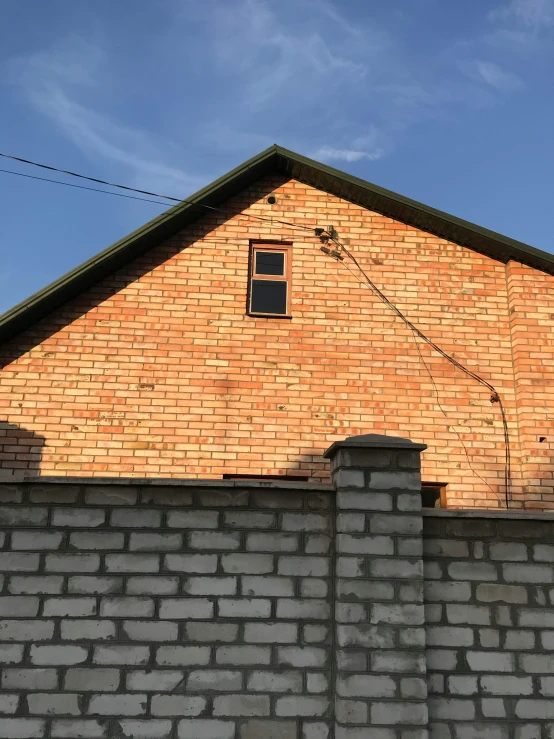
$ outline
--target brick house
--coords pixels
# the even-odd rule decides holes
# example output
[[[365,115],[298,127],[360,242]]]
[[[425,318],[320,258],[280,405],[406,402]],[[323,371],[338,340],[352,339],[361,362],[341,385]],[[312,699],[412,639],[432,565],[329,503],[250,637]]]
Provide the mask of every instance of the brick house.
[[[506,409],[511,457],[509,507],[554,509],[554,256],[433,209],[273,145],[6,313],[0,320],[0,472],[5,477],[62,476],[203,479],[279,476],[290,481],[327,482],[330,473],[323,452],[333,441],[374,431],[427,444],[421,472],[433,498],[440,489],[443,506],[493,508],[505,505],[505,434],[498,405],[490,402],[491,393],[420,341],[368,288],[350,259],[339,262],[323,251],[315,229],[333,229],[374,282],[423,333],[497,389]]]

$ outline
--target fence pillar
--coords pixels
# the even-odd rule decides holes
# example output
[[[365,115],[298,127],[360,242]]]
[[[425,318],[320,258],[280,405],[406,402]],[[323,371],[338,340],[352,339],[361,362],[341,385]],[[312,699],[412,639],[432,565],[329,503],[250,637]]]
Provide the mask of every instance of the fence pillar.
[[[406,439],[370,434],[334,443],[324,455],[331,461],[332,479],[337,489],[336,524],[336,593],[335,608],[336,666],[335,689],[336,739],[423,739],[427,737],[427,702],[424,623],[420,454],[427,446]]]

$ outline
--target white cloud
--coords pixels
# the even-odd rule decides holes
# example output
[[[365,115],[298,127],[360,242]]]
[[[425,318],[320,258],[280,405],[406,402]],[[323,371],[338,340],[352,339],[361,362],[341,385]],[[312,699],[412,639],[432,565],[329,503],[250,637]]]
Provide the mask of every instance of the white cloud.
[[[363,79],[366,72],[366,64],[359,54],[345,47],[329,34],[322,35],[316,24],[304,25],[294,22],[281,10],[280,14],[266,0],[242,0],[229,4],[215,3],[203,18],[208,36],[211,40],[214,55],[224,67],[223,73],[234,78],[243,91],[242,101],[252,112],[258,112],[269,105],[282,100],[283,96],[293,94],[306,99],[322,93],[326,85],[328,90],[344,82]],[[341,16],[331,5],[316,3],[314,9],[327,15],[331,14],[337,23]]]
[[[554,0],[511,0],[507,4],[492,11],[489,15],[491,20],[496,21],[511,22],[529,29],[537,30],[542,28],[554,26]]]
[[[325,0],[306,0],[307,6],[312,8],[314,12],[326,16],[336,26],[353,38],[358,39],[364,36],[364,32],[368,30],[359,25],[354,25],[347,20],[337,9],[332,3]]]
[[[211,4],[193,7],[204,36],[203,43],[232,94],[226,107],[226,140],[232,148],[234,132],[240,150],[252,130],[252,145],[262,133],[270,141],[283,142],[282,129],[295,130],[290,148],[313,151],[316,158],[354,163],[382,158],[393,149],[393,140],[422,121],[458,115],[460,109],[471,110],[496,104],[524,85],[519,76],[496,58],[483,35],[457,40],[436,55],[415,56],[393,29],[376,24],[371,13],[359,17],[356,26],[346,15],[345,5],[329,0],[284,0],[277,4],[264,0],[237,0],[232,4],[215,0]],[[376,140],[362,145],[356,142],[368,126],[378,134]]]
[[[370,152],[348,149],[338,149],[328,146],[322,146],[314,155],[315,159],[324,161],[339,160],[350,162],[354,162],[366,159],[373,161],[380,159],[384,156],[384,151],[379,149]]]
[[[554,25],[554,0],[512,0],[490,12],[488,17],[492,25],[492,30],[485,36],[485,40],[492,49],[504,54],[509,54],[512,58],[517,54],[532,57],[541,54],[551,55],[554,47],[553,39]]]
[[[339,161],[354,162],[366,160],[369,161],[375,161],[384,157],[391,147],[391,144],[376,126],[370,126],[363,136],[359,136],[353,139],[348,147],[337,147],[329,145],[324,145],[319,148],[313,156],[316,160],[329,161]]]
[[[131,184],[173,196],[185,196],[198,185],[197,179],[189,176],[177,167],[165,164],[164,160],[169,161],[171,144],[138,128],[124,125],[113,120],[108,115],[97,112],[91,107],[77,102],[76,98],[86,96],[87,91],[97,92],[99,82],[107,74],[105,57],[100,48],[79,37],[72,37],[65,42],[49,50],[15,59],[11,65],[11,78],[29,104],[53,123],[85,154],[95,160],[100,157],[108,162],[124,167]]]
[[[56,85],[50,85],[44,88],[29,91],[29,98],[33,105],[60,127],[69,139],[88,155],[99,156],[116,163],[128,166],[134,173],[135,178],[143,182],[165,184],[169,186],[186,185],[192,180],[179,169],[164,164],[156,159],[152,137],[137,129],[120,125],[110,119],[74,102]]]
[[[509,92],[517,90],[523,87],[523,82],[518,76],[510,72],[506,71],[496,63],[477,60],[472,61],[461,65],[467,75],[474,79],[483,82],[487,85],[499,91],[505,92]]]
[[[150,50],[152,71],[163,66],[169,77],[165,119],[172,142],[129,122],[137,109],[117,75],[121,51],[74,37],[45,51],[20,58],[12,64],[13,76],[27,102],[89,157],[119,170],[110,174],[147,189],[184,195],[202,184],[196,172],[185,172],[174,162],[186,154],[208,176],[254,154],[275,142],[326,161],[340,161],[353,164],[375,161],[388,155],[411,127],[429,120],[450,119],[464,112],[497,105],[526,84],[514,54],[507,56],[508,37],[521,38],[521,46],[535,36],[535,27],[547,28],[554,0],[508,0],[491,15],[492,30],[469,37],[451,36],[436,44],[436,53],[422,53],[406,43],[395,22],[376,21],[377,13],[349,14],[347,4],[332,0],[210,0],[209,4],[188,0],[165,0],[166,17]],[[118,109],[129,110],[125,120],[110,107],[117,91]]]
[[[183,30],[194,22],[199,41],[191,55],[198,65],[200,58],[213,67],[219,81],[217,94],[223,115],[203,125],[202,137],[219,150],[253,154],[272,143],[278,143],[299,151],[320,151],[324,157],[352,161],[380,157],[385,153],[372,145],[354,144],[370,126],[377,127],[377,117],[369,113],[362,124],[352,102],[370,93],[375,84],[368,77],[368,71],[380,69],[389,42],[388,35],[367,21],[356,26],[348,21],[337,4],[327,0],[284,0],[278,4],[262,0],[236,0],[232,3],[215,0],[202,6],[188,2],[180,6],[176,17]]]

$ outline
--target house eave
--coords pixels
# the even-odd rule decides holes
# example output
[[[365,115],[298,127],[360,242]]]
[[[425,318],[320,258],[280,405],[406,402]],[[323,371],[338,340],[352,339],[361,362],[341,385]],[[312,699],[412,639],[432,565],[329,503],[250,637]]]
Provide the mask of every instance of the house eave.
[[[273,172],[287,176],[386,216],[473,250],[503,263],[513,260],[542,271],[554,276],[554,255],[548,253],[400,195],[333,168],[274,145],[234,169],[77,267],[9,310],[0,317],[0,344],[12,338],[52,311],[141,254],[184,228],[206,213],[206,207],[216,208],[264,175]]]

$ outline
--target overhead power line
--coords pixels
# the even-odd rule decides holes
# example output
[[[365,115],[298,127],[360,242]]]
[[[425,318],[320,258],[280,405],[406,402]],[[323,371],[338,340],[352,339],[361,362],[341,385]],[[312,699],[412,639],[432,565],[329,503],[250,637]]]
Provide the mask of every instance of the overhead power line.
[[[0,157],[78,178],[140,194],[170,200],[177,203],[181,203],[217,212],[225,212],[222,208],[195,202],[191,200],[164,195],[119,184],[92,177],[22,158],[0,152]],[[52,183],[64,185],[90,191],[100,192],[163,205],[168,204],[142,198],[137,198],[129,195],[125,196],[119,193],[113,193],[109,191],[85,187],[50,179],[37,177],[9,170],[0,170],[1,172]],[[281,224],[293,229],[313,232],[313,226],[304,226],[279,219],[264,217],[248,213],[240,213],[244,217],[274,224]]]
[[[343,251],[355,265],[363,277],[365,285],[406,324],[411,331],[420,358],[430,378],[437,397],[437,403],[443,414],[448,417],[440,402],[437,387],[430,370],[421,353],[417,339],[418,337],[454,366],[491,391],[491,402],[498,402],[501,412],[504,433],[505,449],[505,505],[509,508],[510,461],[509,432],[505,410],[500,396],[493,385],[459,362],[443,350],[410,321],[404,315],[371,280],[354,256],[338,239],[332,226],[329,231],[311,226],[305,226],[277,219],[246,213],[239,214],[247,218],[286,226],[293,229],[313,232],[320,238],[324,236],[338,247],[339,252],[331,252],[331,255],[342,260],[339,253]],[[217,212],[224,212],[224,209],[184,199],[135,188],[84,175],[0,152],[0,157],[115,188],[198,207]],[[88,191],[98,192],[166,206],[164,202],[109,191],[26,174],[0,168],[0,172],[50,183],[62,185]],[[467,456],[469,466],[477,477],[490,486],[472,467],[467,449],[458,432],[455,430]]]
[[[158,204],[167,207],[167,203],[150,199],[142,198],[121,193],[115,193],[110,191],[73,184],[47,178],[40,177],[4,169],[0,169],[0,172],[40,181],[61,185],[69,187],[111,195],[125,198]]]
[[[3,153],[0,153],[1,157],[9,159],[48,170],[57,172],[90,181],[105,185],[135,192],[142,194],[171,200],[177,202],[181,202],[181,199],[152,192],[138,189],[123,185],[113,183],[100,179],[87,176],[70,171],[36,162],[26,159]]]

